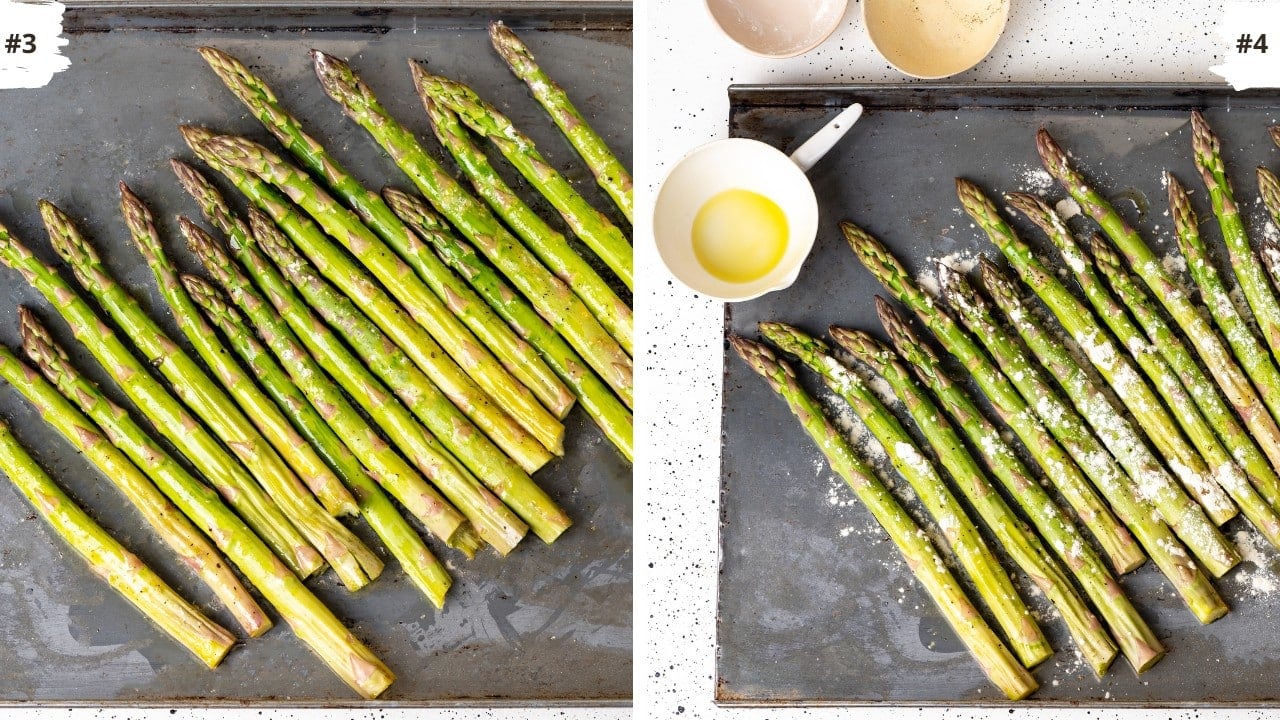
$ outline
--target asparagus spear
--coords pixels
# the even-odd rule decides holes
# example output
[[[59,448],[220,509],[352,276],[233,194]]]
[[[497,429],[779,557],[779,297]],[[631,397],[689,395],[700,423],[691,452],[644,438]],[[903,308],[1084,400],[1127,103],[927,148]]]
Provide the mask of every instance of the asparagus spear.
[[[1138,350],[1135,356],[1149,377],[1156,379],[1164,397],[1171,406],[1187,402],[1177,391],[1178,383],[1184,388],[1230,454],[1268,504],[1275,508],[1280,497],[1280,481],[1258,447],[1219,395],[1216,387],[1206,376],[1183,342],[1153,308],[1150,298],[1118,265],[1118,260],[1100,237],[1092,241],[1110,260],[1096,258],[1092,262],[1062,223],[1061,218],[1035,197],[1013,194],[1005,197],[1044,230],[1057,247],[1097,313],[1131,352]],[[1134,326],[1125,310],[1127,306],[1141,330]],[[1100,275],[1119,276],[1110,278],[1111,290]],[[1150,358],[1150,353],[1159,353],[1159,359]]]
[[[1259,166],[1256,171],[1260,196],[1273,223],[1280,226],[1280,178],[1265,167]],[[1275,251],[1276,243],[1269,241],[1264,234],[1263,240],[1260,244],[1259,253],[1274,285],[1277,281],[1272,268],[1280,258],[1269,255]],[[1274,141],[1280,146],[1280,127],[1274,127],[1269,130]]]
[[[522,469],[476,429],[388,338],[344,296],[330,285],[293,249],[265,216],[251,208],[250,219],[254,239],[299,294],[361,357],[372,371],[391,387],[419,420],[436,433],[446,451],[457,458],[532,529],[545,542],[552,543],[573,523],[563,510]]]
[[[483,203],[468,194],[444,167],[428,154],[413,134],[400,124],[380,105],[370,89],[344,63],[330,63],[321,83],[327,94],[342,106],[346,113],[372,135],[423,194],[475,247],[489,259],[600,375],[630,408],[632,404],[631,360],[567,286],[552,274],[505,228]]]
[[[512,551],[526,533],[528,527],[462,467],[396,398],[301,299],[261,252],[256,240],[251,237],[246,242],[237,238],[236,253],[242,265],[314,358],[352,397],[405,455],[471,523],[480,537],[504,555]],[[230,262],[207,236],[193,240],[192,248],[212,274],[228,273],[217,268],[219,263]],[[429,513],[434,511],[433,503],[427,503]],[[423,496],[421,490],[410,497]],[[271,227],[268,221],[262,227]]]
[[[385,188],[383,194],[389,206],[454,269],[469,282],[510,325],[537,348],[555,371],[574,391],[583,407],[613,444],[630,462],[633,458],[631,412],[617,397],[609,387],[559,334],[464,241],[456,237],[439,217],[422,200],[391,188]]]
[[[295,201],[313,220],[305,220],[290,201],[257,194],[249,196],[289,233],[291,240],[332,280],[338,283],[421,368],[443,386],[466,388],[463,409],[482,408],[475,420],[514,454],[524,452],[532,457],[527,462],[536,469],[548,459],[545,450],[561,455],[564,429],[558,418],[541,406],[531,392],[508,374],[469,332],[436,328],[433,333],[424,326],[440,316],[424,312],[423,306],[416,306],[412,315],[396,302],[407,297],[401,292],[394,298],[380,287],[370,275],[338,249],[328,237],[344,237],[344,245],[359,251],[380,242],[361,221],[309,178],[260,145],[239,137],[222,136],[205,141],[198,150],[217,160],[219,167],[247,172]],[[406,266],[400,276],[400,286],[410,285],[411,272]],[[395,288],[395,275],[384,275],[379,279]],[[447,343],[453,351],[447,356],[439,343]],[[541,444],[545,452],[529,446]]]
[[[452,110],[473,131],[491,141],[509,162],[556,208],[572,231],[617,275],[629,289],[633,287],[633,266],[632,247],[626,236],[603,214],[590,205],[541,155],[530,138],[515,128],[508,118],[465,85],[427,72],[416,62],[410,61],[416,88],[423,101],[433,100]]]
[[[164,252],[149,211],[138,197],[121,184],[122,205],[130,218],[129,223],[134,241],[155,276],[162,295],[168,304],[180,329],[221,384],[327,510],[331,515],[356,515],[358,511],[355,499],[307,440],[302,437],[289,421],[217,341],[213,331],[181,286],[176,269]]]
[[[476,362],[478,368],[492,372],[486,352],[491,352],[507,372],[531,391],[558,418],[563,418],[571,407],[573,398],[533,349],[508,329],[462,281],[430,253],[424,253],[410,231],[396,218],[377,193],[367,190],[318,142],[306,133],[299,121],[284,109],[268,86],[233,56],[207,46],[198,51],[224,83],[313,175],[331,188],[399,257],[388,251],[381,241],[369,242],[364,233],[348,240],[347,235],[336,235],[368,270],[378,277],[409,311],[461,363]],[[480,351],[469,346],[476,338],[482,343]]]
[[[490,163],[483,151],[475,145],[456,114],[425,95],[423,101],[435,135],[467,176],[475,190],[552,272],[569,286],[628,354],[633,354],[631,309],[624,303],[597,272],[571,247],[563,236],[546,222],[509,187]]]
[[[1034,667],[1053,655],[1052,649],[993,552],[930,460],[924,456],[901,424],[859,377],[837,361],[824,344],[792,327],[776,323],[762,323],[760,332],[783,351],[794,356],[820,376],[828,387],[850,405],[885,449],[894,467],[906,479],[940,528],[944,540],[976,586],[978,595],[991,611],[1016,655],[1025,667]],[[1094,632],[1102,632],[1087,649],[1091,667],[1106,669],[1117,650],[1090,612]]]
[[[1202,455],[1211,466],[1211,473],[1219,485],[1227,491],[1268,539],[1276,538],[1275,529],[1280,527],[1280,521],[1266,497],[1280,490],[1275,474],[1256,449],[1252,456],[1244,455],[1242,459],[1256,461],[1250,466],[1234,458],[1219,441],[1231,438],[1231,431],[1222,427],[1221,415],[1225,414],[1233,425],[1234,419],[1226,408],[1219,403],[1219,417],[1200,412],[1187,387],[1165,356],[1160,354],[1131,320],[1122,305],[1104,285],[1093,266],[1075,243],[1061,218],[1042,201],[1032,195],[1012,194],[1005,196],[1012,206],[1025,214],[1044,231],[1061,251],[1097,314],[1111,329],[1121,345],[1127,348],[1144,372],[1154,383],[1161,396]],[[1208,390],[1216,397],[1211,385],[1201,389]]]
[[[598,183],[610,196],[630,222],[634,222],[632,179],[625,167],[613,154],[605,142],[590,126],[569,99],[567,94],[536,62],[531,52],[517,36],[499,20],[489,25],[490,38],[494,47],[514,73],[527,84],[531,92],[590,168]]]
[[[256,637],[270,629],[272,623],[220,555],[181,512],[153,485],[149,479],[102,434],[97,426],[66,399],[57,389],[5,347],[0,344],[0,374],[34,406],[47,423],[56,429],[96,466],[122,493],[157,534],[170,548],[222,601],[248,636]],[[20,307],[19,312],[25,317],[29,311]]]
[[[1271,237],[1264,236],[1260,241],[1259,254],[1268,273],[1273,284],[1280,286],[1280,242]]]
[[[244,311],[255,328],[331,426],[360,458],[377,481],[435,535],[470,558],[483,546],[469,522],[414,470],[366,421],[301,343],[289,326],[260,294],[236,263],[205,233],[193,224],[187,223],[181,226],[191,248],[238,307]],[[207,216],[230,240],[242,256],[258,256],[258,262],[269,269],[270,265],[254,246],[249,228],[232,212],[219,192],[192,167],[176,163],[174,167],[183,185],[196,199]]]
[[[416,322],[352,260],[329,239],[325,232],[273,187],[253,174],[222,162],[195,139],[204,132],[189,128],[184,131],[198,154],[220,172],[286,231],[293,242],[315,250],[307,256],[319,263],[327,276],[341,283],[341,289],[358,303],[395,341],[451,400],[509,455],[531,473],[552,459],[552,452],[530,434],[453,361],[428,333]],[[548,443],[558,446],[564,427],[553,418],[559,429],[548,427],[554,437],[548,437]]]
[[[1264,393],[1268,387],[1280,388],[1280,374],[1264,346],[1259,342],[1230,298],[1199,234],[1198,222],[1185,190],[1172,174],[1166,174],[1171,212],[1174,220],[1175,234],[1189,270],[1210,312],[1247,374],[1254,379],[1254,386]],[[1272,483],[1265,489],[1273,496],[1280,492],[1280,482],[1272,472],[1268,478]]]
[[[414,529],[403,517],[379,485],[367,474],[356,456],[339,437],[267,349],[263,347],[241,317],[216,288],[199,278],[185,274],[181,279],[191,299],[205,318],[220,329],[223,338],[306,436],[320,451],[357,496],[362,515],[400,564],[409,578],[436,608],[443,608],[446,594],[452,583],[449,573],[427,547]],[[362,432],[368,444],[373,431],[366,427]],[[382,468],[380,464],[370,462],[370,468]],[[405,465],[403,469],[414,472]]]
[[[86,415],[90,416],[122,451],[151,477],[160,489],[211,538],[293,630],[296,636],[323,660],[331,670],[362,696],[370,699],[382,693],[394,679],[392,672],[327,609],[266,545],[215,493],[192,476],[185,468],[94,385],[78,373],[61,350],[30,314],[23,316],[23,350],[66,397],[72,399]]]
[[[1216,482],[1203,457],[1183,437],[1176,422],[1141,375],[1133,362],[1100,326],[1090,310],[1068,290],[1039,260],[999,215],[993,203],[971,182],[957,178],[957,188],[963,207],[1007,258],[1023,279],[1046,304],[1129,410],[1187,490],[1203,507],[1213,521],[1220,524],[1237,514],[1238,510],[1232,500]],[[1210,569],[1217,575],[1226,568]],[[1204,550],[1192,543],[1193,550]]]
[[[841,475],[887,533],[904,557],[908,566],[991,681],[1011,700],[1022,699],[1039,687],[1034,678],[1013,656],[983,619],[924,532],[876,477],[871,467],[855,453],[838,431],[824,416],[820,407],[799,385],[791,368],[775,358],[766,346],[738,337],[730,337],[731,344],[749,366],[768,381],[770,385],[786,402],[805,430],[822,451],[832,468]]]
[[[349,590],[361,589],[382,570],[382,562],[354,534],[325,511],[243,413],[194,359],[169,339],[161,327],[144,313],[133,297],[108,274],[96,252],[61,211],[51,210],[48,215],[58,217],[50,226],[50,238],[55,250],[70,266],[79,283],[93,295],[152,366],[160,370],[183,401],[214,430],[245,465],[297,529],[332,566]],[[137,212],[137,207],[126,201],[121,203],[126,222],[135,236],[146,232],[150,214]]]
[[[1007,336],[988,305],[951,273],[947,278],[957,306],[970,324],[970,331],[984,339],[1001,365],[1026,398],[1036,398],[1032,405],[1058,437],[1092,435],[1090,424],[1106,446],[1093,444],[1097,457],[1115,466],[1107,450],[1124,459],[1123,465],[1129,472],[1127,479],[1118,468],[1112,482],[1125,485],[1131,481],[1137,497],[1156,511],[1192,549],[1192,553],[1217,577],[1238,562],[1238,553],[1205,516],[1202,509],[1186,496],[1147,448],[1141,436],[1123,415],[1119,413],[1051,331],[1022,302],[1017,288],[989,262],[983,262],[983,282],[1029,350],[1025,350]],[[1068,404],[1053,388],[1043,369],[1056,378],[1072,404]]]
[[[876,239],[850,222],[840,224],[843,234],[860,260],[884,286],[919,316],[941,341],[946,349],[966,366],[1003,419],[1023,441],[1085,526],[1089,529],[1117,571],[1122,574],[1140,566],[1145,559],[1141,550],[1084,477],[1075,463],[1051,436],[1015,389],[950,315],[916,285],[895,257]],[[1066,448],[1079,454],[1083,450],[1074,443]]]
[[[967,495],[979,512],[984,505],[1003,507],[1017,527],[1022,523],[993,491],[982,492],[987,485],[981,468],[922,384],[932,389],[994,473],[1066,567],[1073,573],[1108,625],[1117,644],[1134,669],[1141,674],[1164,655],[1164,647],[1135,608],[1091,544],[1083,541],[1073,521],[1059,508],[979,409],[964,389],[951,381],[927,347],[919,343],[886,304],[879,302],[892,336],[910,355],[919,383],[902,363],[898,355],[863,332],[833,327],[829,330],[835,342],[889,383],[964,490],[970,486],[961,478],[971,478],[973,490]],[[1022,531],[1034,553],[1024,564],[1025,571],[1053,600],[1055,592],[1066,596],[1055,602],[1086,658],[1090,657],[1096,634],[1089,628],[1090,611],[1073,609],[1073,590],[1039,538],[1029,528]],[[1159,535],[1179,546],[1168,527],[1148,516],[1142,523]],[[1001,542],[1017,560],[1021,544],[1017,540]],[[998,532],[1002,525],[996,518],[985,519],[989,527]],[[1130,510],[1138,505],[1129,493],[1121,493]],[[1090,662],[1100,676],[1106,666]]]
[[[171,637],[182,645],[210,668],[216,667],[233,646],[235,639],[228,631],[214,623],[184,599],[139,559],[113,538],[66,494],[17,440],[6,422],[0,420],[0,468],[59,536],[81,556],[93,571]]]
[[[19,271],[50,303],[70,326],[75,336],[94,356],[157,429],[187,457],[294,571],[305,577],[323,567],[324,560],[295,528],[247,472],[204,426],[154,377],[70,284],[51,267],[38,259],[5,228],[0,225],[0,262]],[[41,205],[50,232],[78,232],[52,205]]]
[[[1234,200],[1231,184],[1226,175],[1219,141],[1200,111],[1192,111],[1192,132],[1195,163],[1205,184],[1229,254],[1233,271],[1257,322],[1262,335],[1272,353],[1280,353],[1280,305],[1275,296],[1260,262],[1253,252],[1242,220]],[[1261,392],[1280,392],[1280,387],[1269,386],[1255,377],[1255,384]],[[1230,342],[1231,332],[1223,330]],[[1212,311],[1214,302],[1206,302]],[[1247,364],[1245,371],[1253,375]]]
[[[1128,261],[1131,267],[1163,305],[1195,348],[1226,397],[1255,438],[1273,467],[1280,468],[1280,428],[1274,418],[1280,416],[1280,406],[1265,405],[1214,329],[1210,321],[1191,300],[1137,233],[1123,219],[1103,196],[1087,184],[1083,177],[1072,168],[1065,153],[1045,130],[1041,128],[1037,137],[1037,144],[1044,166],[1099,225]],[[1258,412],[1266,406],[1271,412]]]

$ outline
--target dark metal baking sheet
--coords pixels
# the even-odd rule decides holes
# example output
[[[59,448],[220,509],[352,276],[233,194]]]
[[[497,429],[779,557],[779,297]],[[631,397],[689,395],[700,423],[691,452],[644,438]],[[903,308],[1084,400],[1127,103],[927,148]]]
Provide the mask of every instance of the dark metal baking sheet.
[[[484,25],[495,16],[512,23],[624,158],[631,161],[631,48],[629,3],[512,3],[469,4],[446,2],[361,6],[113,4],[75,6],[65,15],[71,65],[42,90],[0,90],[0,219],[47,259],[55,258],[39,225],[36,200],[48,197],[79,218],[115,272],[172,332],[173,324],[119,218],[116,182],[123,178],[147,199],[162,220],[167,244],[188,271],[198,269],[174,232],[176,214],[199,215],[166,168],[169,156],[190,157],[176,129],[179,123],[192,122],[270,139],[193,52],[202,43],[220,46],[257,68],[287,104],[358,176],[374,187],[408,183],[383,152],[320,91],[306,55],[311,46],[348,57],[400,119],[429,139],[428,123],[412,89],[406,59],[425,59],[434,70],[469,82],[504,108],[599,207],[608,204],[565,141],[489,46]],[[631,695],[631,470],[579,409],[567,421],[567,454],[535,476],[576,519],[576,526],[550,548],[531,538],[505,561],[488,552],[472,562],[444,552],[456,579],[445,610],[437,614],[402,576],[392,558],[380,580],[353,596],[327,574],[311,586],[399,676],[383,700],[389,704],[619,704]],[[354,695],[280,624],[263,638],[241,644],[216,671],[207,671],[102,584],[50,534],[8,482],[0,487],[0,701],[69,704],[147,704],[264,703],[329,706],[354,702]],[[131,548],[229,628],[231,619],[167,554],[98,474],[6,387],[0,389],[0,412],[59,480]],[[55,314],[17,274],[0,267],[0,342],[16,346],[18,303],[33,305],[69,347],[76,347]]]
[[[958,253],[999,254],[958,208],[952,179],[963,175],[993,192],[1039,191],[1055,202],[1065,196],[1040,170],[1033,135],[1042,124],[1074,152],[1078,165],[1163,252],[1172,247],[1161,170],[1170,169],[1191,188],[1202,188],[1190,159],[1189,110],[1202,107],[1222,138],[1238,198],[1253,232],[1265,231],[1264,211],[1256,202],[1255,165],[1280,163],[1265,129],[1280,119],[1280,95],[1273,92],[1236,93],[1220,88],[1163,85],[731,87],[731,132],[790,150],[845,105],[860,100],[867,112],[842,143],[810,172],[822,213],[817,244],[796,284],[787,290],[726,307],[726,331],[755,336],[757,321],[781,319],[822,335],[831,323],[867,329],[882,337],[871,296],[885,293],[857,261],[838,233],[837,222],[852,219],[886,242],[914,273],[932,270],[930,260]],[[721,557],[718,609],[717,701],[730,704],[999,703],[1004,699],[987,682],[900,561],[893,546],[829,468],[782,403],[726,346],[722,434]],[[1244,534],[1262,566],[1248,561],[1217,584],[1233,611],[1207,628],[1198,624],[1150,563],[1122,582],[1170,652],[1155,668],[1138,678],[1121,658],[1101,681],[1076,657],[1058,620],[1042,622],[1058,653],[1035,673],[1042,687],[1029,704],[1176,706],[1273,704],[1280,700],[1280,602],[1277,555],[1254,533]],[[1192,195],[1211,243],[1221,244],[1202,189]],[[801,372],[807,388],[829,399],[810,374]],[[1245,530],[1239,520],[1226,526],[1232,537]],[[1034,605],[1048,619],[1042,598]]]

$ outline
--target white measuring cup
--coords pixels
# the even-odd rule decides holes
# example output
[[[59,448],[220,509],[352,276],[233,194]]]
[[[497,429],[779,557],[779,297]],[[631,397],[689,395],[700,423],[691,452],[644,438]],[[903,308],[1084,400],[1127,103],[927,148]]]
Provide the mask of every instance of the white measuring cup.
[[[744,301],[794,284],[817,236],[818,206],[812,185],[805,174],[846,134],[864,111],[860,103],[848,107],[789,155],[763,142],[738,137],[711,142],[690,152],[670,170],[659,192],[654,211],[654,236],[660,257],[673,276],[694,291],[724,301]],[[709,273],[694,255],[692,232],[695,217],[706,202],[723,191],[739,189],[757,192],[777,204],[788,221],[788,243],[782,258],[770,272],[755,280],[742,283],[727,282]]]

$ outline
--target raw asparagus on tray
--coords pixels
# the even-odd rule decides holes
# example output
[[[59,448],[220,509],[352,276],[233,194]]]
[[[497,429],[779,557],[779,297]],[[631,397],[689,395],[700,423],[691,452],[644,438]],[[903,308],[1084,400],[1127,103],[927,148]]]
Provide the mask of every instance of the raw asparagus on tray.
[[[571,517],[531,474],[565,454],[565,420],[578,402],[628,462],[632,450],[632,310],[598,270],[508,187],[497,185],[549,270],[382,111],[343,61],[315,50],[318,86],[365,126],[412,171],[432,172],[428,196],[489,259],[485,262],[426,204],[368,189],[289,113],[263,80],[223,50],[200,48],[211,69],[300,163],[298,168],[255,141],[186,125],[178,129],[192,150],[249,200],[250,222],[243,221],[199,169],[175,159],[170,164],[179,181],[226,239],[229,250],[188,218],[178,217],[180,232],[213,281],[183,273],[148,205],[121,182],[121,207],[127,229],[189,348],[172,340],[63,211],[41,200],[41,218],[74,283],[0,226],[0,260],[38,290],[137,409],[138,420],[80,373],[27,308],[19,308],[23,347],[39,372],[0,346],[0,375],[113,481],[170,549],[208,586],[250,638],[268,631],[272,622],[248,592],[259,593],[307,646],[363,698],[379,697],[395,676],[302,582],[329,566],[350,591],[371,584],[384,569],[383,559],[337,518],[363,518],[425,599],[441,609],[454,579],[401,509],[443,544],[472,559],[487,543],[506,556],[531,529],[549,545],[573,526]],[[82,512],[24,452],[0,419],[0,468],[105,579],[208,666],[217,666],[235,639],[169,588]],[[559,89],[506,28],[494,28],[493,39],[520,79],[526,79],[591,171],[630,218],[630,176]],[[630,286],[631,244],[625,235],[546,165],[534,192],[549,192]],[[520,147],[526,168],[546,164],[538,150]],[[422,79],[413,61],[405,79]]]
[[[919,338],[887,300],[876,297],[876,309],[897,353],[859,329],[829,328],[835,343],[886,384],[903,404],[889,407],[825,343],[783,322],[761,323],[762,336],[815,371],[862,419],[936,518],[939,487],[964,494],[999,547],[1046,589],[1094,670],[1101,676],[1118,648],[1139,672],[1158,662],[1166,650],[1102,560],[1105,556],[1121,574],[1140,565],[1146,552],[1200,622],[1209,623],[1230,611],[1213,582],[1241,561],[1242,552],[1217,526],[1243,513],[1247,528],[1280,548],[1280,408],[1273,391],[1280,386],[1280,329],[1280,241],[1265,233],[1252,245],[1226,173],[1221,143],[1198,111],[1190,117],[1191,155],[1201,175],[1234,273],[1221,275],[1187,192],[1174,176],[1165,174],[1175,235],[1192,280],[1186,287],[1172,274],[1177,262],[1162,260],[1102,195],[1085,181],[1046,130],[1038,131],[1035,144],[1046,169],[1104,234],[1078,240],[1043,192],[1006,194],[1009,212],[1024,216],[1043,231],[1064,262],[1060,270],[1036,254],[974,182],[956,180],[961,207],[1023,282],[1014,279],[986,256],[977,259],[985,295],[954,265],[939,263],[939,296],[926,293],[885,245],[850,222],[841,223],[842,235],[864,267],[923,323],[952,358],[944,359]],[[731,337],[732,347],[789,402],[824,449],[850,447],[800,389],[792,370],[756,342]],[[1280,227],[1280,178],[1261,166],[1257,173],[1262,204]],[[1104,552],[1099,554],[1039,484],[1038,476],[1053,484]],[[986,481],[978,456],[1014,502],[1006,505]],[[1093,609],[1073,591],[1054,597],[1054,583],[1079,582]],[[919,447],[894,414],[910,417],[927,443]],[[967,370],[982,396],[972,395],[948,364]],[[1027,650],[1019,633],[1003,628],[1015,652]],[[1234,300],[1228,278],[1233,277],[1249,305]],[[987,417],[988,411],[1014,431],[1009,435]],[[1280,145],[1280,126],[1268,130]]]
[[[762,376],[784,401],[810,437],[818,446],[834,471],[842,477],[883,528],[905,558],[908,566],[991,681],[1011,700],[1018,700],[1034,692],[1039,687],[1034,677],[1023,667],[989,626],[945,564],[939,551],[879,479],[870,465],[853,451],[848,442],[824,415],[820,405],[801,388],[790,365],[778,360],[766,346],[740,337],[734,337],[729,340],[736,351],[753,371]]]

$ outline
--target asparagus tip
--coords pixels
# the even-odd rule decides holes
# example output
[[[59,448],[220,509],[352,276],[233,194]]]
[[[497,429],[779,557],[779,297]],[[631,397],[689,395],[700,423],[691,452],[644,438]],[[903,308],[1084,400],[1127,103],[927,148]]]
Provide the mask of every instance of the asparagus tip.
[[[885,298],[877,294],[874,299],[877,315],[882,324],[891,336],[896,328],[905,328],[905,322],[892,304]]]
[[[179,125],[179,131],[189,148],[198,153],[200,152],[203,145],[207,140],[212,139],[216,135],[210,130],[201,126],[191,125]]]
[[[1042,126],[1037,132],[1036,141],[1037,151],[1045,168],[1053,175],[1062,180],[1062,174],[1068,170],[1065,153],[1046,128]]]
[[[1016,301],[1019,297],[1017,287],[1011,277],[1006,273],[994,262],[984,257],[979,260],[979,272],[982,285],[993,298],[1005,298]]]
[[[955,182],[958,196],[962,205],[968,213],[978,219],[995,214],[995,208],[992,202],[976,183],[964,178],[956,178]]]
[[[856,356],[865,363],[875,359],[882,347],[878,342],[864,331],[845,328],[833,325],[828,327],[828,333],[835,343]]]
[[[779,369],[785,367],[765,344],[736,335],[732,335],[729,339],[730,343],[740,357],[758,374],[770,380],[771,384],[776,383],[774,373]]]
[[[409,58],[407,61],[416,86],[420,85],[425,76],[425,72],[421,67],[420,62],[413,58]]]
[[[308,52],[312,60],[315,73],[328,91],[330,87],[330,83],[337,79],[338,74],[345,74],[350,71],[349,65],[342,59],[318,49],[312,49]]]
[[[1053,212],[1044,201],[1032,194],[1019,192],[1005,193],[1004,198],[1010,207],[1025,215],[1035,223],[1039,219],[1045,219],[1048,214]]]
[[[1167,181],[1168,199],[1175,227],[1180,236],[1184,233],[1195,229],[1197,223],[1194,212],[1190,204],[1189,196],[1183,186],[1172,173],[1166,172],[1165,176]]]
[[[20,334],[24,351],[36,366],[45,371],[57,363],[68,363],[69,359],[64,349],[55,342],[51,334],[32,309],[26,306],[19,306]]]
[[[1257,171],[1257,177],[1261,198],[1273,221],[1280,223],[1280,178],[1265,167],[1258,166]]]

